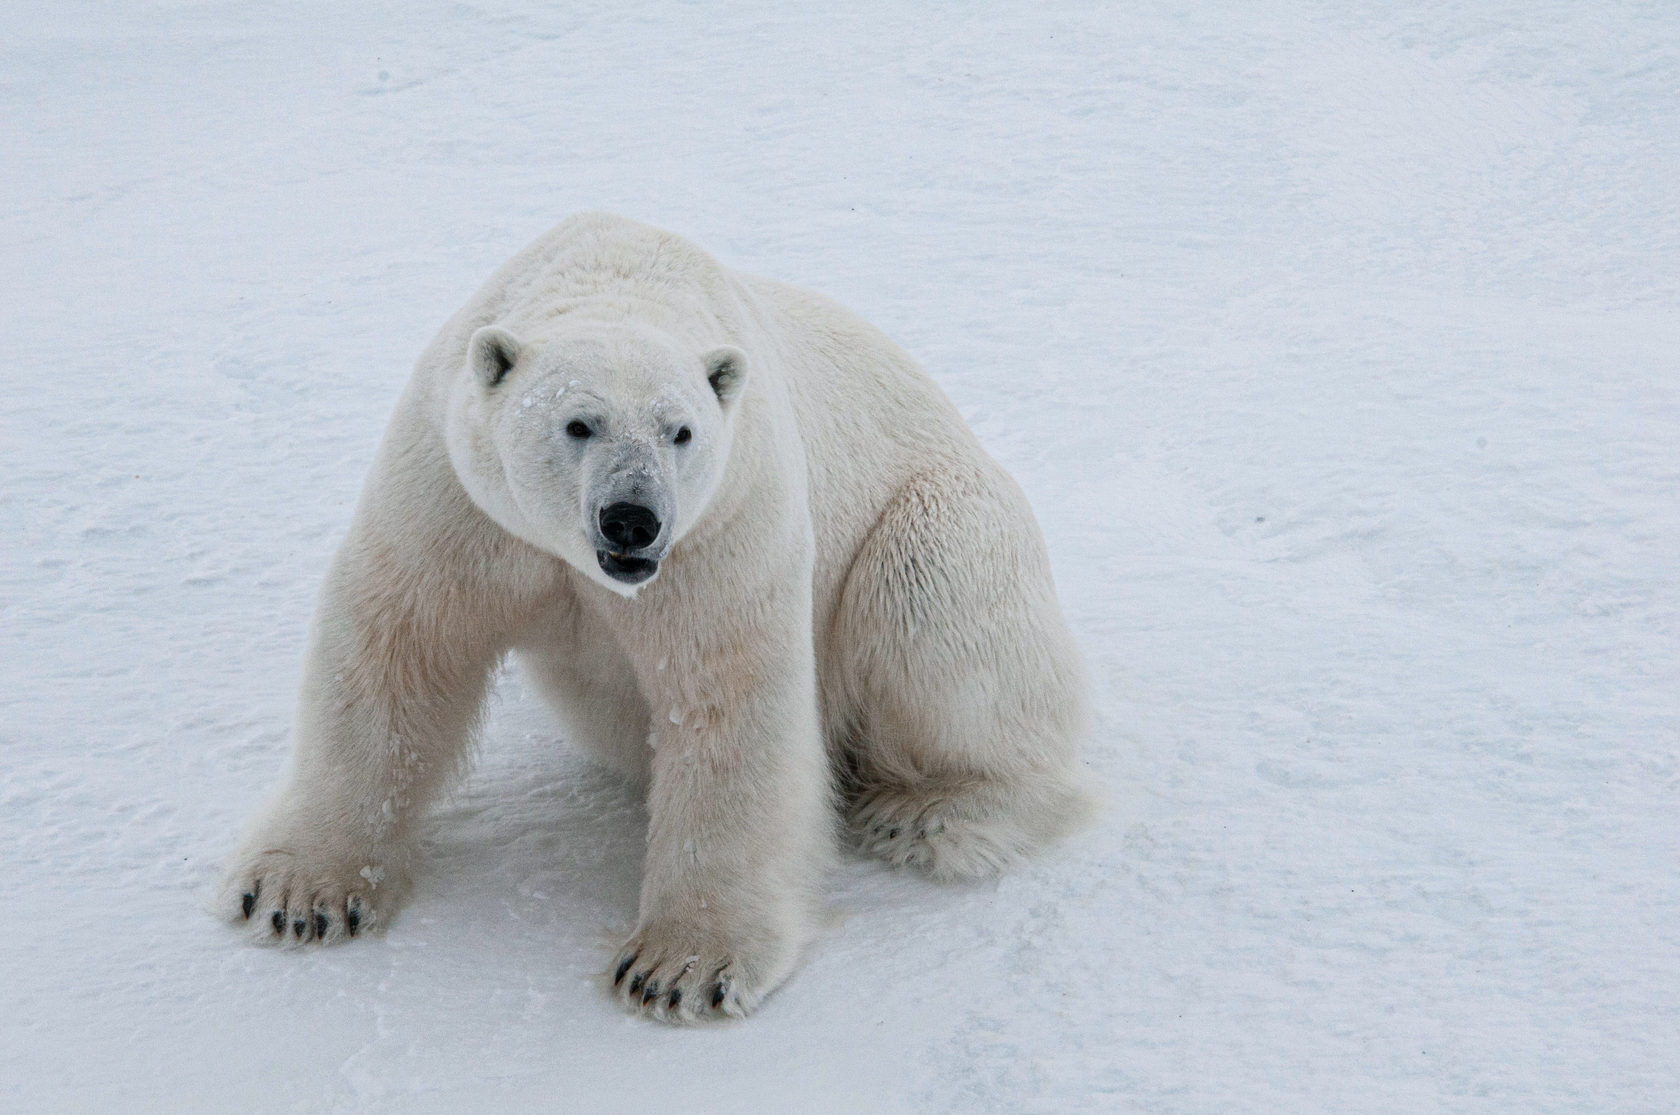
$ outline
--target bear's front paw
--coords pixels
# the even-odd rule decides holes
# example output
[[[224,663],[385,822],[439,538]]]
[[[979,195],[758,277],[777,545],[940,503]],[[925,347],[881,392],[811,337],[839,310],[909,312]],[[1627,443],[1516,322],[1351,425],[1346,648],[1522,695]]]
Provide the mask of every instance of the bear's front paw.
[[[283,842],[252,844],[257,850],[236,854],[225,874],[217,901],[217,910],[228,922],[249,926],[252,938],[263,944],[297,945],[309,942],[330,943],[380,928],[397,906],[406,883],[402,872],[389,863],[388,857],[338,855],[304,847],[286,847]]]
[[[771,988],[765,967],[747,958],[744,950],[716,937],[716,933],[677,924],[657,924],[640,929],[622,948],[609,972],[616,995],[633,1011],[671,1022],[690,1022],[726,1016],[740,1018],[751,1012]]]

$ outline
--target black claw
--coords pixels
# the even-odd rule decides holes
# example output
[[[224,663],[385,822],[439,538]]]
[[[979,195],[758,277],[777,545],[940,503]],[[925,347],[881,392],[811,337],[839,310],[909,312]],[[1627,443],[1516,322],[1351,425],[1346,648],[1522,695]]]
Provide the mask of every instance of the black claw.
[[[629,986],[629,992],[633,995],[640,991],[645,980],[646,973],[638,973],[632,980]]]
[[[271,917],[271,923],[276,934],[283,934],[285,920],[283,911],[276,910]]]
[[[714,1009],[721,1007],[726,995],[726,990],[724,985],[721,981],[714,986],[711,998],[711,1004]]]
[[[315,934],[318,939],[324,939],[328,930],[328,918],[323,912],[316,912],[314,916],[314,922]]]
[[[307,924],[306,920],[302,918],[294,919],[293,928],[295,937],[300,940],[303,938]]]
[[[256,900],[256,894],[248,892],[242,895],[242,909],[244,918],[249,919],[253,911]]]
[[[651,1002],[657,997],[660,984],[655,980],[647,983],[642,998],[642,1004],[645,1005]]]
[[[625,975],[637,957],[633,955],[624,959],[620,964],[616,971],[613,981],[614,986],[618,986],[622,981]]]
[[[346,916],[348,934],[353,937],[356,935],[360,924],[360,916],[359,909],[354,906],[347,907]]]
[[[668,1008],[673,1010],[677,1008],[682,998],[682,992],[680,988],[673,988],[668,997]]]

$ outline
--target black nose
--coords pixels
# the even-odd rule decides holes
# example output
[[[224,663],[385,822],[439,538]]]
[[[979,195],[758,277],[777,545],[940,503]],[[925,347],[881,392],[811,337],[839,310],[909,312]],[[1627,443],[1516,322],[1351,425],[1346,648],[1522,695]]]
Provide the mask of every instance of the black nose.
[[[652,544],[659,535],[661,524],[656,515],[648,508],[630,503],[620,502],[606,507],[599,512],[600,530],[605,539],[622,552],[642,549]]]

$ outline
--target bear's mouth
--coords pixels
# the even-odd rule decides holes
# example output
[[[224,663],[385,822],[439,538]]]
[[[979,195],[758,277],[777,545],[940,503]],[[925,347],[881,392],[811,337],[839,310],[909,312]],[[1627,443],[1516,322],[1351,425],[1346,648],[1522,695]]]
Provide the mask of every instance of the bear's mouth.
[[[639,584],[649,579],[657,572],[659,562],[657,558],[638,557],[627,554],[619,554],[601,548],[597,553],[598,562],[603,571],[615,580],[628,584]]]

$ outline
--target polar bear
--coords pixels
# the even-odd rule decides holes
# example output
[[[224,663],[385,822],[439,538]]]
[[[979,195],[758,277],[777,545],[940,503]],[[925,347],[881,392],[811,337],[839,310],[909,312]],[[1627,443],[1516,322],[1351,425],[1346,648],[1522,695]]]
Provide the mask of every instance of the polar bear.
[[[310,634],[288,775],[231,856],[219,900],[223,913],[272,943],[335,942],[385,922],[408,888],[418,816],[462,765],[493,667],[511,651],[560,715],[566,736],[647,787],[650,826],[637,929],[607,969],[612,988],[632,1008],[670,1021],[747,1013],[788,975],[811,935],[820,884],[843,822],[865,852],[945,878],[989,874],[1068,831],[1091,811],[1094,790],[1076,754],[1088,721],[1082,663],[1059,610],[1041,537],[1021,490],[986,454],[933,381],[884,335],[823,296],[728,270],[685,239],[613,216],[584,215],[567,220],[512,259],[450,320],[422,356],[391,421],[345,539],[328,572]]]

